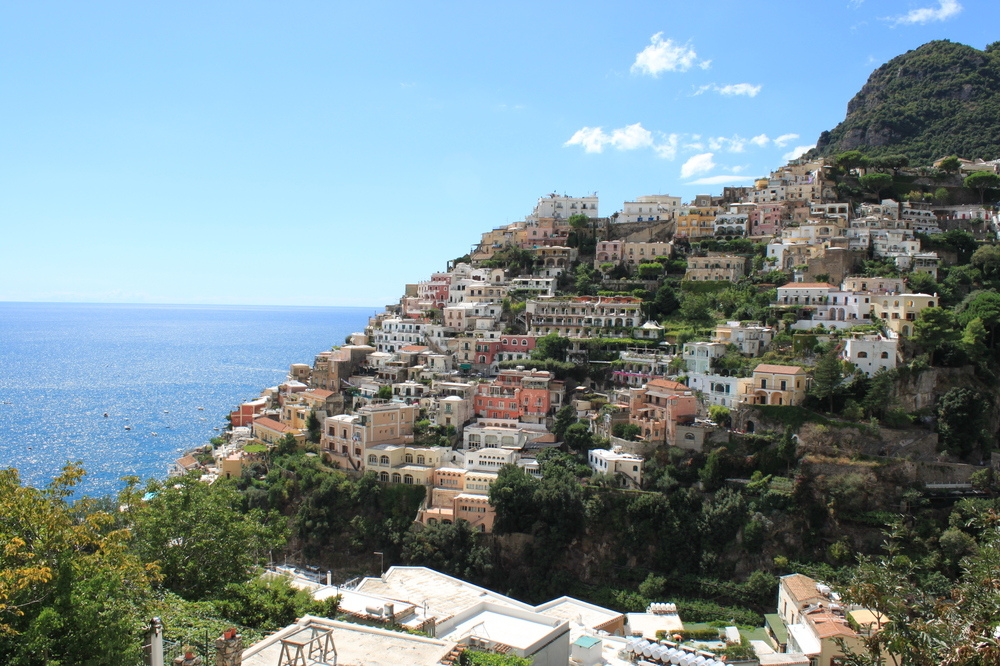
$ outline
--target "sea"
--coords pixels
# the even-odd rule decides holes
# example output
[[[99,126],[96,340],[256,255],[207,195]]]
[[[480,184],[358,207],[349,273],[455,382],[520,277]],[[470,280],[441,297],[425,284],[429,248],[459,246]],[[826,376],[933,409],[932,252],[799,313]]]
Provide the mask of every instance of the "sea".
[[[77,495],[103,496],[116,493],[123,485],[123,477],[164,478],[169,464],[189,450],[207,443],[227,426],[225,415],[240,403],[285,380],[291,363],[312,363],[315,354],[341,344],[350,333],[361,331],[376,308],[245,306],[150,305],[0,302],[0,468],[16,467],[25,486],[45,487],[68,461],[80,461],[87,474],[76,490]]]

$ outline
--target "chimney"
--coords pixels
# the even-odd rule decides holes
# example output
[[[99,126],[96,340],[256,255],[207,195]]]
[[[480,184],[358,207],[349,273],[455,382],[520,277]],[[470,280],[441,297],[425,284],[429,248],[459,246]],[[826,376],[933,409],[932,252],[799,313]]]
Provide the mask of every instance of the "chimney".
[[[216,639],[215,644],[216,655],[215,660],[215,666],[241,666],[243,649],[242,634],[236,633],[235,629],[226,630],[223,635]]]

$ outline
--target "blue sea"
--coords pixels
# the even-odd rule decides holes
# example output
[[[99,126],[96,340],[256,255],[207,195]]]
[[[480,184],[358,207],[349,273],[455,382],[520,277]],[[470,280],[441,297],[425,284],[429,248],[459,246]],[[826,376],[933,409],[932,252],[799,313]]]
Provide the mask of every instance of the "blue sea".
[[[226,426],[225,415],[239,403],[284,380],[291,363],[311,363],[315,354],[344,343],[346,335],[363,329],[374,308],[148,305],[41,303],[0,303],[0,468],[17,467],[25,485],[45,486],[68,461],[82,461],[87,474],[78,491],[93,496],[117,492],[125,475],[164,478],[168,464],[192,448],[206,443]]]

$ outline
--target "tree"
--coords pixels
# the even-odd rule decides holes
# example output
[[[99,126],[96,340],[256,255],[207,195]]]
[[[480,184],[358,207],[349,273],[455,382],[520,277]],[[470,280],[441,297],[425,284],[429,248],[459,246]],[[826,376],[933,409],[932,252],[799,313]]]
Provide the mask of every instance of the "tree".
[[[315,410],[311,410],[307,420],[307,441],[314,443],[320,443],[322,425],[317,416]]]
[[[970,261],[971,265],[980,270],[985,278],[990,279],[1000,278],[1000,247],[993,245],[984,245],[975,250],[971,257]]]
[[[382,400],[391,400],[393,394],[392,391],[392,387],[389,385],[381,385],[378,390],[376,397]]]
[[[535,360],[542,360],[551,359],[557,361],[565,361],[567,352],[570,346],[570,340],[555,333],[551,333],[537,339],[535,347],[531,354],[531,358]]]
[[[961,165],[959,157],[953,155],[943,159],[939,165],[940,169],[948,173],[957,173]]]
[[[859,151],[853,150],[851,151],[846,151],[837,155],[834,159],[834,163],[846,172],[859,167],[866,167],[869,163],[869,159]]]
[[[924,348],[931,355],[932,365],[938,351],[948,345],[957,341],[959,335],[955,329],[955,319],[949,310],[939,307],[931,307],[923,309],[914,325],[913,340]]]
[[[978,192],[980,196],[980,204],[985,203],[985,194],[987,190],[1000,188],[1000,176],[994,173],[985,171],[978,171],[966,177],[963,181],[963,187],[974,190]]]
[[[951,197],[949,190],[944,187],[938,187],[933,194],[933,200],[935,204],[942,205],[950,203]]]
[[[569,449],[578,453],[585,453],[593,447],[593,437],[586,423],[575,423],[566,428],[563,438],[563,441]]]
[[[661,320],[676,311],[680,304],[673,289],[668,285],[662,285],[657,290],[652,300],[644,304],[646,315],[649,319]]]
[[[508,464],[501,467],[495,480],[489,488],[489,502],[495,509],[494,533],[499,534],[518,532],[530,532],[537,515],[537,507],[534,500],[534,494],[540,482],[529,476],[522,468],[512,464]]]
[[[612,431],[613,436],[630,441],[636,441],[641,433],[641,428],[637,425],[630,423],[618,423],[613,426]]]
[[[123,491],[121,501],[128,509],[124,516],[135,535],[135,549],[145,561],[156,562],[162,574],[164,586],[185,598],[199,600],[219,594],[227,584],[243,582],[250,578],[255,567],[268,561],[268,551],[281,547],[284,522],[259,510],[243,513],[240,509],[242,497],[227,479],[209,485],[189,475],[171,483],[150,482],[146,500],[133,483]]]
[[[833,398],[842,379],[841,361],[838,357],[838,348],[835,347],[821,356],[814,368],[810,393],[821,400],[829,398],[829,411],[833,412]]]
[[[650,263],[641,263],[637,268],[637,273],[640,279],[647,280],[654,280],[659,278],[663,274],[664,268],[662,264],[654,262]]]
[[[942,448],[957,455],[964,457],[983,450],[987,440],[986,424],[985,418],[988,411],[984,407],[989,404],[988,397],[972,389],[961,387],[956,387],[951,389],[939,399],[937,410],[938,421],[937,426]]]
[[[98,510],[95,500],[85,499],[69,504],[70,493],[85,472],[77,465],[69,465],[43,490],[22,486],[16,469],[0,469],[0,662],[14,666],[33,666],[37,664],[91,664],[138,663],[141,658],[138,639],[157,573],[131,547],[131,533],[122,527],[118,513]]]
[[[704,295],[688,292],[684,297],[680,309],[683,320],[693,323],[706,323],[714,321],[709,298]]]
[[[894,179],[889,174],[881,173],[875,173],[873,174],[867,174],[859,178],[859,183],[863,189],[870,191],[877,199],[881,199],[881,193],[892,185]]]
[[[551,431],[559,440],[563,439],[566,432],[569,427],[577,422],[576,409],[572,404],[565,405],[556,412],[555,419]]]

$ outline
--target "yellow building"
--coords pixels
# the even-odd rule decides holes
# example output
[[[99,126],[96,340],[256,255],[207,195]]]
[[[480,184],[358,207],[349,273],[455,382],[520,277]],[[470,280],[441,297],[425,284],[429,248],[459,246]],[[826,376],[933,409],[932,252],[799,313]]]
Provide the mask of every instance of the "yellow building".
[[[692,207],[680,209],[677,216],[675,236],[693,239],[715,236],[715,219],[719,212],[717,207]]]
[[[774,405],[798,405],[804,400],[809,384],[809,379],[805,370],[798,366],[791,366],[768,364],[760,364],[754,370],[752,384],[745,387],[746,395],[744,401],[749,404]]]
[[[937,295],[919,294],[897,294],[893,295],[885,295],[880,298],[872,298],[872,314],[876,315],[885,321],[887,326],[898,334],[905,336],[912,336],[914,324],[921,311],[927,308],[939,306],[939,301]]]

